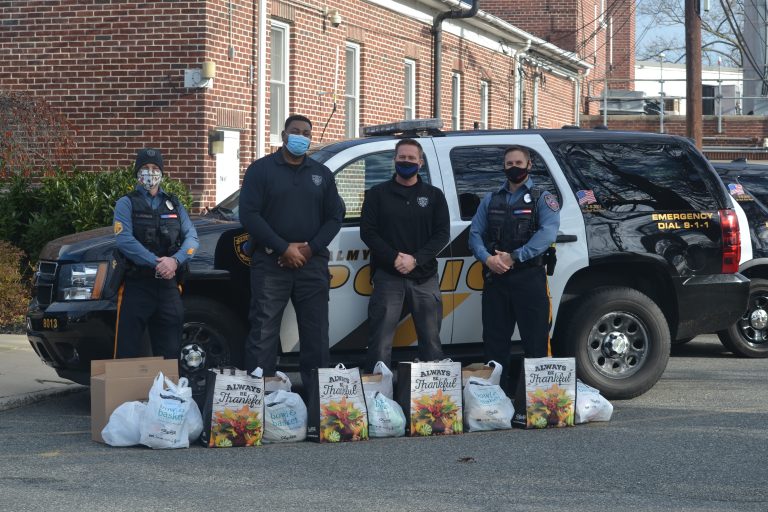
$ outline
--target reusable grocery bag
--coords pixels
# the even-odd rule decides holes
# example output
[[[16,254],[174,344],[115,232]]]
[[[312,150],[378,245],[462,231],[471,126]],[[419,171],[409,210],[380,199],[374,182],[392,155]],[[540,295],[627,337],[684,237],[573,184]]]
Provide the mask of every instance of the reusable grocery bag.
[[[192,392],[188,385],[186,378],[181,378],[178,385],[174,384],[171,380],[165,377],[162,372],[158,373],[149,392],[149,399],[140,423],[140,443],[155,449],[185,448],[189,446],[189,430],[187,422],[187,415],[192,399]]]
[[[307,431],[307,408],[300,396],[296,393],[280,389],[265,395],[264,429],[263,440],[264,444],[301,441],[305,440]]]
[[[524,359],[523,370],[520,374],[514,403],[515,409],[512,424],[516,427],[529,429],[538,428],[573,426],[576,400],[576,364],[574,358],[553,358],[546,357],[538,358]]]
[[[407,425],[406,433],[410,436],[422,436],[458,434],[463,433],[461,366],[459,362],[445,360],[437,362],[401,362],[398,367],[397,401],[401,406],[406,417]]]
[[[362,377],[363,388],[366,395],[371,394],[372,397],[376,392],[379,392],[389,399],[393,399],[393,373],[386,365],[383,361],[378,361],[375,366],[372,374],[363,374]]]
[[[475,377],[483,379],[493,384],[499,385],[503,369],[501,364],[491,359],[487,364],[479,363],[473,363],[467,366],[462,369],[462,385],[465,386],[471,377]]]
[[[323,443],[358,441],[368,439],[368,422],[367,411],[359,368],[346,369],[342,363],[333,368],[320,368],[312,370],[313,390],[309,397],[307,439]]]
[[[512,403],[498,384],[494,384],[489,380],[476,377],[470,377],[463,390],[464,409],[463,414],[465,427],[471,432],[505,429],[510,429],[514,410]]]
[[[264,409],[264,380],[259,367],[251,375],[244,371],[227,368],[227,369],[210,369],[206,378],[206,399],[203,411],[203,429],[200,442],[209,447],[258,446],[262,444]]]
[[[290,379],[287,374],[280,371],[276,371],[274,377],[265,377],[265,393],[269,394],[274,391],[283,390],[291,393],[292,384]]]
[[[602,421],[610,421],[613,410],[613,405],[604,397],[600,394],[599,390],[581,382],[577,378],[577,392],[575,414],[575,423],[578,424],[589,422]]]

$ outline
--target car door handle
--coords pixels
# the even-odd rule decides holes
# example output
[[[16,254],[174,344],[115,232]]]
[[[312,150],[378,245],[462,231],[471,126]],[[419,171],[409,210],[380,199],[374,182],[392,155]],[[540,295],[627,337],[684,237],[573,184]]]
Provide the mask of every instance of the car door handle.
[[[563,243],[576,242],[578,239],[576,235],[570,235],[558,233],[557,237],[556,238],[556,243]]]

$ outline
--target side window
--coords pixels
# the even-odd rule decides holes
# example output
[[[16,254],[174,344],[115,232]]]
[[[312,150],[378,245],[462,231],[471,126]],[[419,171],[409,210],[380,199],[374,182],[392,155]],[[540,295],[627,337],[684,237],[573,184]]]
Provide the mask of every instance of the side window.
[[[709,189],[707,183],[707,169],[698,169],[685,148],[674,144],[634,144],[620,143],[572,144],[561,144],[558,150],[558,159],[571,176],[571,185],[581,204],[583,196],[588,198],[582,206],[597,205],[597,209],[604,209],[616,212],[687,210],[715,210],[719,207],[717,199]]]
[[[450,157],[460,209],[462,220],[471,220],[474,215],[481,200],[488,192],[495,192],[504,184],[506,179],[503,170],[503,158],[507,145],[481,146],[458,147],[451,150]],[[560,197],[549,172],[541,157],[535,152],[530,150],[532,165],[530,174],[536,186],[548,191]]]
[[[394,149],[365,155],[354,160],[339,168],[335,175],[336,182],[338,190],[346,205],[346,212],[344,224],[356,224],[359,220],[366,191],[376,185],[392,178],[394,171]],[[429,174],[427,161],[419,171],[419,175],[424,182],[429,183]]]

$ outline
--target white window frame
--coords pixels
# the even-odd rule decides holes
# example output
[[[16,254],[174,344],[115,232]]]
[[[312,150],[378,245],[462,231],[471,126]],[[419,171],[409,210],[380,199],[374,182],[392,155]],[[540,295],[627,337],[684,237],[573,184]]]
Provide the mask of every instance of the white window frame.
[[[270,20],[270,132],[270,145],[282,145],[281,134],[285,120],[288,116],[289,108],[289,99],[290,83],[289,79],[290,39],[290,27],[288,24],[274,20]],[[283,96],[283,100],[279,106],[283,113],[282,119],[275,119],[272,115],[274,98],[271,92],[273,86],[281,86],[284,92]],[[275,50],[274,46],[274,39],[272,35],[275,30],[283,32],[282,58],[277,62],[272,58]],[[282,68],[283,81],[274,80],[274,75],[272,72],[277,64]]]
[[[411,119],[415,119],[416,115],[416,61],[409,59],[404,59],[404,115],[403,119],[407,120]]]
[[[453,72],[452,75],[451,108],[451,130],[461,130],[461,74],[457,72]]]
[[[345,138],[351,138],[359,137],[360,113],[359,97],[360,79],[360,45],[346,41],[345,50],[345,78],[344,95],[345,101],[344,105],[345,111]],[[349,79],[350,65],[348,55],[351,50],[353,53],[353,64],[352,91],[349,90]],[[352,112],[348,112],[348,107],[352,101],[353,106]]]
[[[489,129],[489,113],[490,91],[490,82],[486,80],[480,80],[480,120],[479,127],[481,130],[485,130]]]

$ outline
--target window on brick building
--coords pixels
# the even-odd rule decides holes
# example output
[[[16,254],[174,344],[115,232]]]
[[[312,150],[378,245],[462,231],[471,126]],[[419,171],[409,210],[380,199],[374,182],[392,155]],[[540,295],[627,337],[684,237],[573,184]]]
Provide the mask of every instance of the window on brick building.
[[[409,120],[415,118],[415,109],[416,83],[415,79],[416,75],[416,65],[415,61],[407,59],[404,62],[404,119]]]
[[[489,118],[490,86],[489,82],[485,80],[480,80],[480,114],[479,129],[484,130],[489,128],[488,120]]]
[[[359,94],[360,72],[359,66],[360,58],[360,46],[353,43],[347,43],[346,48],[345,73],[345,136],[348,138],[358,137],[359,129]]]
[[[272,20],[270,35],[271,39],[270,56],[270,144],[275,145],[281,145],[281,134],[284,122],[288,115],[289,75],[288,71],[289,55],[289,28],[287,24]]]
[[[458,73],[452,73],[451,114],[451,126],[452,130],[461,130],[461,120],[460,116],[461,106],[461,75]]]

